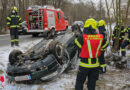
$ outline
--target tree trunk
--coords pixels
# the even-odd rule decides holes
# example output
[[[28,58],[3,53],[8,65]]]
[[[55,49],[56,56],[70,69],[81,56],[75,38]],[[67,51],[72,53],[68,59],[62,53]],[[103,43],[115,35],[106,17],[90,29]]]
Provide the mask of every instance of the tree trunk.
[[[19,0],[19,13],[21,17],[22,13],[22,9],[21,11],[22,4],[21,0]]]
[[[112,38],[112,30],[111,23],[110,10],[111,6],[109,9],[108,2],[109,1],[105,0],[106,5],[107,9],[107,11],[108,18],[110,31],[109,43]],[[111,5],[112,5],[112,4],[111,3]]]
[[[0,21],[0,28],[1,32],[2,32],[3,27],[5,32],[6,30],[6,23],[7,11],[6,13],[7,9],[8,0],[1,0],[2,8],[2,15]]]
[[[126,14],[124,22],[124,26],[126,27],[127,26],[127,22],[129,10],[130,4],[130,0],[128,0],[127,5]]]

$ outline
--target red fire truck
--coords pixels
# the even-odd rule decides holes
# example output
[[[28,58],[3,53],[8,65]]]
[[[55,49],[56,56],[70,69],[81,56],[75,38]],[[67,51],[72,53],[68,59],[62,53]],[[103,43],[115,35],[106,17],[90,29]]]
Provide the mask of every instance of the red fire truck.
[[[53,6],[49,6],[45,5],[47,6],[33,6],[28,8],[27,13],[26,22],[27,20],[27,31],[28,33],[32,33],[32,36],[38,36],[38,34],[43,33],[43,34],[45,33],[52,32],[53,34],[57,31],[63,31],[67,29],[68,27],[68,22],[65,16],[64,15],[63,11],[59,9],[55,9]]]

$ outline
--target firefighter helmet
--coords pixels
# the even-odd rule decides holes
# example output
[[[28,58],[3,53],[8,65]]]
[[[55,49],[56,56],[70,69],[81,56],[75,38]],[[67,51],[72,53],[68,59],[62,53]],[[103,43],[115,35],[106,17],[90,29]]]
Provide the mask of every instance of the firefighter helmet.
[[[98,22],[98,26],[103,26],[104,25],[105,27],[106,24],[104,20],[101,20]]]
[[[14,11],[18,12],[18,10],[16,6],[12,7],[12,10],[16,10]]]
[[[87,19],[84,25],[84,28],[90,27],[90,26],[94,29],[96,30],[97,28],[97,23],[95,19],[91,18],[89,19]]]

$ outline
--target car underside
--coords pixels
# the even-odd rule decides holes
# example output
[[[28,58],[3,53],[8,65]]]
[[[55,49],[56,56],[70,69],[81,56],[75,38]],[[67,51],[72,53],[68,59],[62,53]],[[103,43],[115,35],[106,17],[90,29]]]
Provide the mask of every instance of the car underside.
[[[10,53],[9,58],[9,62],[8,66],[7,71],[6,70],[9,80],[10,80],[18,82],[31,82],[37,80],[41,81],[45,81],[52,80],[56,78],[60,75],[67,69],[72,67],[73,64],[77,62],[78,58],[78,51],[76,46],[74,42],[74,40],[76,37],[75,33],[71,32],[67,32],[66,34],[57,36],[53,39],[48,39],[50,40],[45,39],[41,40],[38,44],[34,46],[30,49],[28,50],[24,53],[18,50],[14,50]]]

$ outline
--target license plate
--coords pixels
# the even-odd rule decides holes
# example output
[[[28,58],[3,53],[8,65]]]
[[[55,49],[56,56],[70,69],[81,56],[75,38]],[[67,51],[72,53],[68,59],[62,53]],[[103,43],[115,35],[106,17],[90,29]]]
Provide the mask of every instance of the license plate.
[[[15,77],[15,81],[20,81],[31,80],[31,76],[30,75],[27,75],[23,76],[17,76]]]

